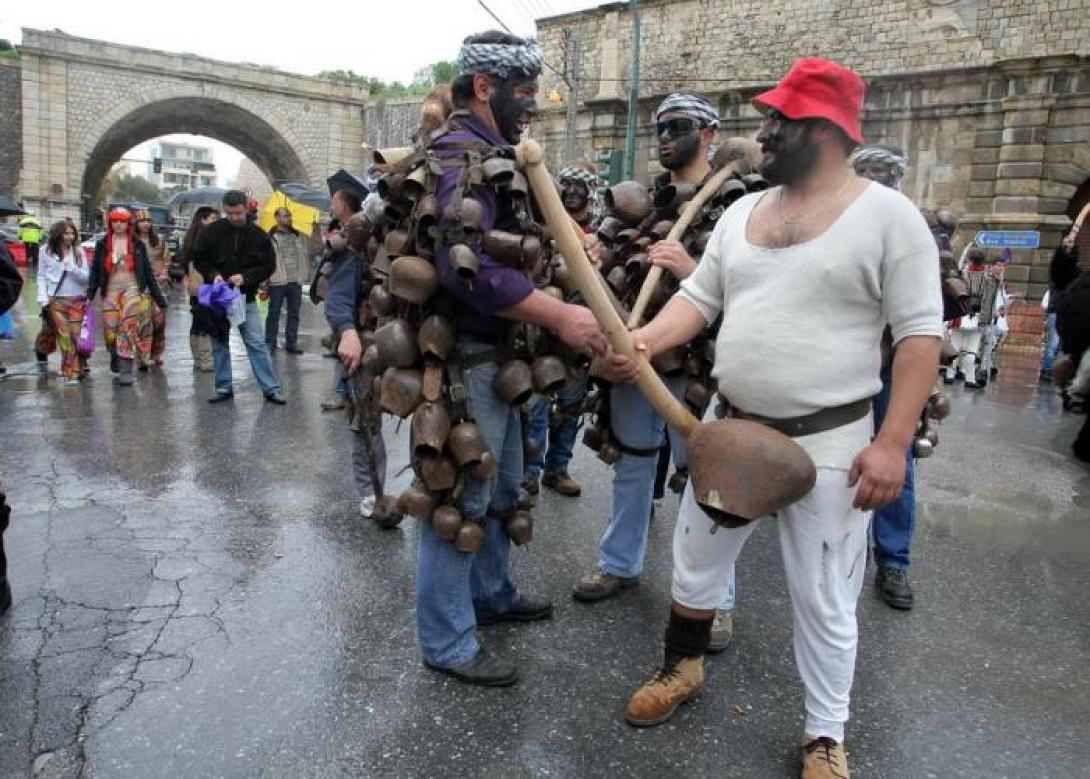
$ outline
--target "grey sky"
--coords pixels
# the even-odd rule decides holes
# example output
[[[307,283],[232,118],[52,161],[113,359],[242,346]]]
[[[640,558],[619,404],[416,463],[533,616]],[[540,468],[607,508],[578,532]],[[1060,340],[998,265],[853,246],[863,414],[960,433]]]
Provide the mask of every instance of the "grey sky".
[[[183,52],[229,61],[249,62],[312,76],[323,70],[349,70],[388,81],[410,82],[417,70],[433,62],[454,57],[463,38],[470,33],[499,27],[476,0],[367,0],[335,4],[292,3],[280,0],[264,3],[217,3],[213,4],[161,3],[130,5],[120,12],[113,6],[79,0],[53,0],[43,3],[5,2],[0,10],[0,38],[21,42],[21,28],[58,29],[73,35],[150,48]],[[598,5],[596,0],[485,0],[486,4],[518,35],[534,35],[534,19]],[[236,173],[241,155],[231,147],[210,139],[201,139],[213,147],[221,185]],[[141,144],[129,155],[146,159],[149,144]],[[179,135],[177,140],[194,140]]]

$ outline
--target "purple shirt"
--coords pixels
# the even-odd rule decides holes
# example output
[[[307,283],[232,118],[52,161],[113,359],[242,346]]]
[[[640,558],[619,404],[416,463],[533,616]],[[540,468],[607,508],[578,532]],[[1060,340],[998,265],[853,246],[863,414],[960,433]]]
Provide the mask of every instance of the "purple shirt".
[[[435,253],[441,286],[454,299],[453,314],[456,326],[465,334],[495,342],[505,332],[508,322],[495,314],[521,302],[533,292],[535,286],[521,271],[503,264],[479,250],[480,268],[471,285],[459,277],[449,263],[449,247],[443,246]],[[491,146],[508,146],[503,140],[474,116],[458,117],[451,123],[452,131],[435,142],[431,149],[439,159],[464,158],[465,150],[449,147],[474,141],[482,141]],[[490,184],[472,188],[472,197],[482,205],[481,232],[496,229],[521,232],[509,208],[500,209],[495,191]],[[437,197],[441,211],[455,197],[460,197],[459,181],[464,167],[444,168],[437,186]]]

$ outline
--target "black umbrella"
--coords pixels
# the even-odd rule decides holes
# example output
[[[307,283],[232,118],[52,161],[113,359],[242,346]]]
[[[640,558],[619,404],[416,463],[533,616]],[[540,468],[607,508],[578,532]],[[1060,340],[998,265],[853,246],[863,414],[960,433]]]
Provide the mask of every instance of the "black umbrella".
[[[20,205],[10,198],[5,196],[0,195],[0,217],[20,215],[28,213]]]
[[[361,200],[367,197],[369,190],[366,183],[361,179],[353,174],[342,168],[327,179],[327,183],[329,190],[331,196],[340,190],[348,190],[358,195]]]
[[[276,189],[282,192],[295,202],[315,208],[323,212],[328,212],[331,204],[330,197],[319,191],[313,189],[306,185],[296,182],[287,181],[279,184]]]
[[[202,187],[176,193],[167,203],[167,208],[171,210],[177,210],[183,205],[192,204],[207,205],[217,207],[221,207],[223,196],[227,190],[222,188],[214,187]]]

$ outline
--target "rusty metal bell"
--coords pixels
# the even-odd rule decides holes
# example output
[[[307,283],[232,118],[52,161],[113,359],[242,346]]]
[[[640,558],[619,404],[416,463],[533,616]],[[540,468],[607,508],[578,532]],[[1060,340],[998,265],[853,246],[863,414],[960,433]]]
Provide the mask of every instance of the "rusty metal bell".
[[[421,354],[435,357],[444,361],[453,348],[456,340],[456,328],[450,320],[442,315],[433,314],[424,320],[419,329],[417,340]]]
[[[673,375],[682,371],[685,366],[685,362],[686,350],[685,346],[675,346],[655,356],[651,362],[656,371],[664,375]]]
[[[478,551],[483,544],[484,538],[484,530],[476,521],[467,521],[462,524],[455,539],[455,548],[459,551],[470,554]]]
[[[450,431],[446,439],[446,446],[458,465],[464,467],[473,465],[481,461],[482,456],[487,450],[482,433],[479,428],[474,422],[464,421],[454,426]]]
[[[528,197],[529,187],[527,180],[521,171],[516,170],[513,176],[506,186],[507,190],[513,199],[524,200]]]
[[[438,286],[438,272],[430,262],[417,256],[405,255],[394,260],[391,266],[388,286],[392,294],[415,305],[423,305],[432,295]]]
[[[660,241],[665,239],[675,224],[675,220],[659,220],[651,226],[648,231],[649,236],[655,241]]]
[[[480,461],[470,467],[469,472],[470,476],[479,481],[486,481],[492,478],[498,472],[499,466],[498,458],[489,451],[486,450],[481,456]]]
[[[521,246],[521,265],[523,270],[533,275],[537,275],[538,266],[542,256],[542,241],[535,235],[526,235],[522,237]]]
[[[653,195],[653,205],[658,211],[668,213],[677,213],[687,201],[692,199],[696,195],[698,188],[695,184],[684,182],[669,184],[661,188]]]
[[[536,358],[531,365],[532,386],[535,392],[542,395],[552,395],[563,387],[567,380],[567,371],[562,361],[553,355],[544,355]]]
[[[496,187],[505,187],[509,185],[516,171],[515,162],[513,159],[502,157],[490,157],[481,164],[481,169],[485,178]]]
[[[793,439],[769,427],[749,420],[723,419],[701,424],[688,440],[688,462],[695,498],[714,523],[729,527],[738,527],[796,502],[810,492],[816,480],[816,469],[812,460]]]
[[[925,459],[931,457],[935,448],[927,438],[916,438],[913,443],[912,451],[914,459]]]
[[[415,147],[409,146],[404,147],[394,147],[373,150],[373,160],[376,165],[393,165],[403,160],[413,153]]]
[[[653,206],[651,193],[646,186],[634,181],[625,181],[606,189],[604,196],[604,202],[611,215],[631,226],[636,225],[650,213]]]
[[[729,178],[720,187],[715,196],[718,201],[728,206],[733,203],[747,193],[747,188],[744,182],[737,178]]]
[[[932,394],[928,401],[927,406],[928,415],[933,419],[940,421],[946,419],[950,414],[952,409],[952,405],[948,396],[943,392]]]
[[[621,459],[622,453],[619,447],[611,441],[607,441],[602,444],[597,453],[600,460],[608,465],[613,465]]]
[[[481,204],[473,198],[454,198],[443,211],[443,220],[453,226],[460,226],[463,230],[474,232],[479,231],[480,221],[483,214]]]
[[[530,366],[524,360],[509,360],[500,365],[493,382],[493,387],[497,394],[508,404],[514,406],[522,405],[529,399],[533,392],[532,378]]]
[[[600,429],[593,427],[587,427],[584,431],[582,442],[593,451],[598,452],[605,442],[605,437]]]
[[[442,452],[445,443],[451,431],[452,423],[449,412],[443,404],[436,402],[424,402],[414,412],[411,425],[411,439],[413,443],[413,454],[419,457],[430,455],[437,455]]]
[[[396,306],[396,302],[385,285],[377,284],[372,287],[368,296],[368,304],[375,313],[379,316],[387,316],[393,312]]]
[[[377,226],[364,212],[358,212],[349,219],[344,230],[346,240],[349,246],[358,252],[365,249]]]
[[[524,546],[532,540],[533,534],[533,520],[532,515],[524,511],[517,511],[504,522],[504,528],[505,532],[511,541],[517,546]]]
[[[620,219],[610,216],[603,219],[599,225],[597,231],[598,238],[604,243],[611,244],[615,241],[618,234],[624,228],[624,224]]]
[[[471,281],[476,278],[480,267],[480,260],[477,254],[467,244],[458,243],[451,246],[449,254],[449,261],[459,277],[467,281]]]
[[[628,286],[627,275],[623,266],[617,265],[607,274],[606,281],[618,296],[623,296]]]
[[[431,518],[433,529],[440,538],[447,541],[454,541],[463,523],[460,512],[453,506],[445,505],[435,509]]]
[[[416,340],[416,334],[412,326],[406,320],[396,319],[388,322],[375,331],[374,341],[379,351],[379,357],[386,365],[398,368],[408,368],[416,365],[420,357]]]
[[[688,468],[678,468],[670,477],[667,483],[668,488],[676,494],[680,494],[684,491],[689,479]]]
[[[435,509],[435,500],[427,490],[423,488],[423,484],[415,484],[400,494],[398,498],[397,508],[402,514],[412,516],[420,520],[426,520],[430,519]]]
[[[522,246],[523,236],[519,234],[501,230],[489,230],[482,234],[481,243],[482,250],[492,258],[508,266],[516,267],[521,265],[523,258]]]
[[[411,238],[408,232],[402,229],[396,229],[387,233],[384,239],[384,246],[389,255],[393,257],[410,254],[411,252]]]
[[[418,468],[417,474],[421,479],[428,490],[435,492],[441,492],[453,489],[457,481],[458,467],[451,457],[445,454],[431,455],[417,458]]]
[[[750,173],[742,177],[742,182],[745,184],[747,192],[754,192],[766,190],[770,187],[769,183],[760,173]]]
[[[361,360],[361,365],[366,372],[372,376],[379,376],[388,366],[383,363],[380,354],[379,350],[376,344],[370,344],[364,351]]]
[[[386,412],[401,418],[406,418],[418,407],[423,400],[423,378],[421,370],[391,367],[386,370],[382,376],[379,394],[379,405]]]
[[[617,247],[622,249],[635,243],[641,236],[641,232],[635,228],[625,228],[618,232],[614,241]]]
[[[383,529],[391,529],[399,525],[403,518],[403,514],[398,507],[398,497],[391,495],[383,495],[377,500],[373,509],[372,518],[379,527]]]
[[[712,392],[704,382],[694,381],[689,384],[685,391],[684,400],[691,410],[698,416],[700,416],[710,400]]]
[[[426,247],[430,250],[434,248],[435,238],[433,231],[438,225],[440,213],[437,197],[433,194],[427,194],[418,201],[413,213],[415,221],[415,243],[418,248]]]
[[[650,259],[648,254],[642,252],[631,255],[625,262],[624,268],[627,275],[641,277],[645,274],[650,266]]]

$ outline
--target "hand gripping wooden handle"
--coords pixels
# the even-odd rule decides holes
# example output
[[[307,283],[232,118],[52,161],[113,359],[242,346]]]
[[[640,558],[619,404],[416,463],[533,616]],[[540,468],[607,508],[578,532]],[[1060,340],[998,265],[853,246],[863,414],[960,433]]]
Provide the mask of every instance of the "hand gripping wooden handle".
[[[679,218],[664,240],[673,241],[678,240],[707,202],[736,170],[737,165],[731,164],[725,166],[708,179],[694,197],[687,202]],[[663,268],[653,265],[647,273],[627,322],[629,329],[640,326],[642,317],[654,290],[663,275]]]
[[[582,241],[575,231],[544,164],[543,150],[536,141],[528,140],[520,143],[516,148],[517,156],[555,240],[566,261],[568,269],[613,350],[632,359],[639,367],[638,387],[667,422],[687,437],[700,425],[699,420],[684,407],[670,392],[644,355],[635,349],[631,337],[622,320],[611,304],[599,275],[592,265],[585,253]]]

